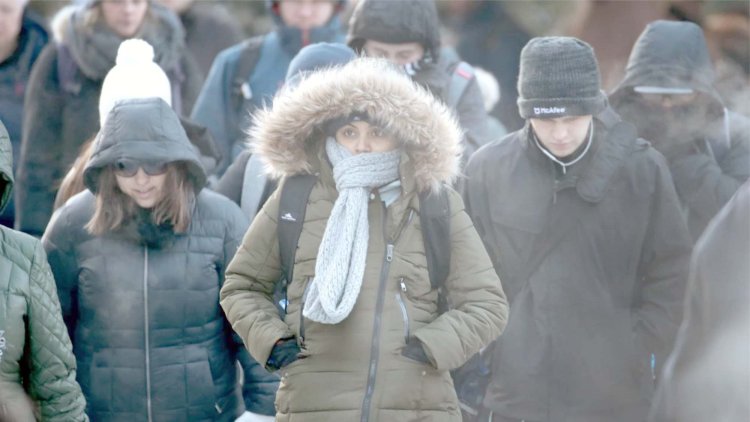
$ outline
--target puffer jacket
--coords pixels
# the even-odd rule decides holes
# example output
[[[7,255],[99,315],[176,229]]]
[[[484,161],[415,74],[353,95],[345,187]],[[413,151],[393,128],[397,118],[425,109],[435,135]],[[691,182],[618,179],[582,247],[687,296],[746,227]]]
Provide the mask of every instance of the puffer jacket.
[[[28,86],[27,101],[24,107],[24,124],[15,198],[17,208],[15,228],[34,235],[41,235],[51,215],[57,186],[77,157],[83,144],[97,133],[99,126],[98,106],[102,83],[107,73],[114,65],[119,45],[123,40],[100,22],[88,27],[89,14],[96,12],[81,6],[70,6],[60,11],[53,21],[54,41],[43,50],[33,70]],[[149,14],[142,29],[136,36],[149,42],[155,49],[155,61],[164,69],[172,85],[172,105],[178,113],[188,115],[200,89],[201,79],[200,71],[184,45],[184,33],[178,18],[172,12],[151,1]]]
[[[492,378],[483,403],[497,415],[537,422],[645,421],[654,382],[650,369],[652,353],[660,366],[670,349],[679,325],[691,246],[685,222],[679,217],[679,203],[662,156],[637,136],[634,128],[608,109],[594,118],[592,145],[581,159],[564,172],[535,143],[530,125],[486,146],[472,157],[467,167],[467,185],[464,193],[468,208],[507,291],[511,306],[508,326],[494,347]]]
[[[425,48],[425,56],[430,58],[421,60],[413,67],[412,79],[427,88],[436,96],[447,102],[452,94],[450,90],[453,77],[463,77],[468,79],[467,85],[453,107],[463,132],[464,164],[472,154],[483,145],[502,136],[502,134],[492,133],[487,123],[487,116],[482,95],[472,69],[456,70],[461,62],[456,53],[440,48],[439,19],[436,7],[433,0],[416,0],[400,2],[381,0],[361,0],[357,5],[351,17],[346,43],[357,52],[362,54],[365,41],[370,38],[384,43],[399,42],[404,39],[409,39],[422,44]]]
[[[227,281],[222,291],[222,307],[257,362],[266,362],[276,340],[295,336],[305,357],[280,370],[282,379],[276,400],[277,421],[329,421],[333,420],[408,421],[427,419],[437,421],[461,421],[461,417],[449,370],[457,367],[500,334],[506,319],[507,305],[502,288],[478,236],[456,192],[443,185],[457,175],[461,133],[444,105],[381,60],[358,59],[340,68],[315,73],[289,95],[276,96],[273,110],[261,113],[254,137],[256,153],[261,154],[273,176],[284,177],[308,171],[320,175],[311,192],[294,262],[293,279],[287,289],[288,312],[282,320],[269,296],[281,274],[277,233],[279,194],[285,180],[256,217],[227,273]],[[352,313],[340,323],[332,325],[316,323],[301,316],[305,291],[315,274],[316,256],[330,213],[338,195],[319,131],[326,120],[362,110],[405,143],[400,165],[401,196],[386,208],[375,189],[368,204],[369,240],[363,284]],[[452,309],[439,315],[436,292],[430,284],[420,226],[418,191],[447,188],[451,210],[451,252],[450,273],[444,284]],[[422,344],[432,363],[423,363],[401,356],[407,337],[416,337]]]
[[[226,198],[204,189],[205,173],[177,117],[161,99],[153,98],[116,104],[97,140],[96,148],[84,171],[84,181],[88,190],[75,196],[56,212],[43,238],[43,243],[56,279],[64,317],[73,341],[79,368],[78,379],[88,402],[88,414],[95,420],[231,421],[243,410],[236,368],[238,358],[244,370],[247,404],[265,397],[269,402],[274,395],[256,391],[260,380],[251,373],[253,364],[223,316],[219,303],[219,294],[227,264],[234,254],[247,227],[246,219],[238,207]],[[156,229],[157,236],[147,236],[142,229],[150,226],[126,224],[120,230],[94,237],[84,228],[94,210],[100,171],[122,156],[130,158],[182,162],[198,191],[190,225],[185,233],[175,233],[170,229]]]
[[[734,194],[741,184],[750,178],[750,119],[725,108],[722,100],[715,88],[715,74],[702,29],[693,23],[683,22],[656,21],[648,25],[637,41],[629,59],[624,79],[610,96],[610,103],[624,119],[652,133],[640,133],[667,157],[671,173],[694,241],[699,237],[709,222]],[[645,86],[693,88],[708,109],[699,116],[687,117],[679,121],[668,121],[673,127],[665,127],[663,131],[650,129],[668,119],[662,114],[644,106],[633,89],[637,86]],[[686,128],[691,128],[689,138],[681,135],[676,139],[669,133],[676,129],[684,133]]]
[[[208,129],[220,148],[223,159],[221,164],[214,171],[219,177],[243,150],[247,131],[251,124],[251,112],[257,108],[270,105],[275,93],[283,84],[290,62],[299,51],[307,45],[319,42],[344,42],[344,34],[341,29],[339,16],[344,5],[344,0],[337,0],[333,16],[325,25],[313,29],[304,37],[300,29],[285,24],[278,13],[278,1],[266,0],[266,6],[273,19],[275,26],[273,31],[239,43],[219,53],[213,63],[195,105],[191,118]],[[237,74],[245,54],[256,58],[254,65],[248,75]],[[238,83],[245,83],[241,93]]]
[[[46,421],[86,421],[84,397],[76,380],[76,364],[70,340],[62,318],[54,280],[39,240],[0,225],[0,271],[4,274],[0,281],[0,420],[19,422],[35,421],[38,417]],[[0,182],[2,189],[0,196],[0,209],[8,202],[13,185],[13,177],[10,144],[6,130],[0,121]]]

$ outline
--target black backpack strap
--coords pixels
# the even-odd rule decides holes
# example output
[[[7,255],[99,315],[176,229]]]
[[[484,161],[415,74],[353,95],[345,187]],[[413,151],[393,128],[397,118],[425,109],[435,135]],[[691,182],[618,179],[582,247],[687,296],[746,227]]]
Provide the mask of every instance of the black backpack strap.
[[[229,90],[235,110],[241,110],[246,101],[252,100],[253,94],[249,82],[249,78],[258,62],[265,37],[261,35],[249,39],[245,41],[235,68],[234,76],[231,81],[231,86]]]
[[[450,226],[451,212],[447,189],[442,189],[436,193],[423,192],[419,194],[420,206],[420,219],[428,269],[432,289],[438,289],[439,308],[441,312],[447,309],[447,302],[442,288],[450,272],[451,248]]]
[[[455,67],[451,73],[450,80],[445,98],[445,102],[448,107],[452,109],[456,108],[464,92],[467,88],[470,82],[475,76],[475,70],[467,63],[461,60]]]
[[[277,227],[282,274],[274,293],[275,303],[280,306],[280,312],[283,316],[286,312],[286,291],[288,283],[292,280],[294,263],[298,243],[304,221],[309,196],[317,180],[317,176],[309,174],[299,174],[287,178],[283,185],[280,200]]]

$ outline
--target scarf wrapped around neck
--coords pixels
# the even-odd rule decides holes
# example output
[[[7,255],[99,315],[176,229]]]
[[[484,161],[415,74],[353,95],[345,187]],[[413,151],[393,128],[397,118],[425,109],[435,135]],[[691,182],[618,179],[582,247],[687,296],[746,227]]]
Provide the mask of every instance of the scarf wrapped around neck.
[[[339,195],[334,204],[324,232],[316,260],[315,275],[308,290],[303,311],[303,315],[310,320],[327,324],[337,324],[346,318],[352,310],[358,297],[363,280],[369,237],[368,206],[370,190],[386,185],[399,178],[400,149],[385,152],[352,154],[330,137],[326,141],[326,152],[333,167],[334,179]]]

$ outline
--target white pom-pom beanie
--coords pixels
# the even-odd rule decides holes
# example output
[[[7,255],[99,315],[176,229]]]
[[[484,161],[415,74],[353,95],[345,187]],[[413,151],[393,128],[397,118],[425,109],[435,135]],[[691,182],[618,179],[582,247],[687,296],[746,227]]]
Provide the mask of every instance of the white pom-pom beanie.
[[[170,81],[160,66],[153,61],[154,55],[153,47],[146,41],[139,39],[129,39],[122,42],[118,49],[115,66],[107,73],[102,86],[99,103],[100,126],[103,127],[108,114],[117,102],[128,99],[159,97],[171,106],[172,100]]]

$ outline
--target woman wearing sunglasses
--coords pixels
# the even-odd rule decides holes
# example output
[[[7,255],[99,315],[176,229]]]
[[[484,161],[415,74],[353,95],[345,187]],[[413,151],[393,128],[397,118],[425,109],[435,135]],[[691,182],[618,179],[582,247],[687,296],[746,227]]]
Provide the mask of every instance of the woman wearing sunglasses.
[[[219,294],[226,267],[240,243],[247,226],[246,218],[233,202],[204,188],[206,177],[195,148],[190,143],[175,112],[160,98],[123,100],[114,106],[96,139],[94,151],[84,170],[84,182],[88,190],[77,194],[56,212],[42,239],[57,283],[64,318],[73,341],[79,371],[78,378],[88,402],[87,411],[93,420],[207,420],[232,421],[243,411],[235,364],[238,358],[246,369],[250,358],[235,338],[219,307]],[[249,384],[256,377],[245,372],[247,404],[258,400]]]

